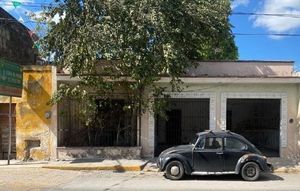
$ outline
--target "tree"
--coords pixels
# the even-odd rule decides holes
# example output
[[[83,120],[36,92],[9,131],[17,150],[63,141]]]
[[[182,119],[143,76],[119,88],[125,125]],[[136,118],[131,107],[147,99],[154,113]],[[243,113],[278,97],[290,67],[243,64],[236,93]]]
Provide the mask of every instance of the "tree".
[[[59,100],[63,97],[68,96],[72,98],[76,97],[82,99],[90,96],[90,89],[106,98],[118,87],[122,87],[128,92],[129,106],[137,109],[140,111],[151,106],[158,112],[164,104],[160,102],[153,103],[149,97],[144,96],[144,92],[150,90],[154,96],[162,95],[164,88],[155,83],[163,76],[167,76],[171,78],[170,82],[172,89],[180,91],[181,85],[180,76],[184,73],[186,68],[194,64],[193,61],[214,60],[233,60],[237,58],[237,50],[228,17],[231,11],[230,0],[221,0],[217,2],[212,0],[100,0],[57,0],[54,5],[47,8],[44,14],[48,21],[58,15],[62,17],[58,23],[50,22],[47,34],[43,40],[43,47],[46,53],[54,53],[54,63],[60,67],[69,69],[71,77],[78,77],[82,80],[79,85],[73,86],[62,85],[53,100]]]

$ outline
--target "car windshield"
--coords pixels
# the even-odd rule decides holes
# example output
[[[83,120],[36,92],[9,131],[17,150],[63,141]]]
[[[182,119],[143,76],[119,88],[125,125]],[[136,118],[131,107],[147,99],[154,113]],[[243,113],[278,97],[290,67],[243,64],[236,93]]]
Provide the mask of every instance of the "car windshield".
[[[190,143],[190,144],[195,145],[199,137],[197,136],[195,136]]]

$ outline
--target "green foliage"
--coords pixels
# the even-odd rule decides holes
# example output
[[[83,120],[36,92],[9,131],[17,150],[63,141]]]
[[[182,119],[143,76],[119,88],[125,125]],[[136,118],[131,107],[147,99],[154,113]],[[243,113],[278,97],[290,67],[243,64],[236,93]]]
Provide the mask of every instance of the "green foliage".
[[[136,108],[147,108],[153,105],[153,99],[144,96],[144,92],[150,90],[156,96],[160,96],[164,90],[156,82],[163,76],[170,77],[172,90],[179,90],[182,84],[179,78],[184,73],[185,69],[193,64],[193,60],[233,60],[237,58],[237,51],[228,18],[230,14],[230,0],[219,0],[217,4],[215,0],[96,0],[55,0],[60,5],[47,8],[43,18],[48,21],[56,15],[61,15],[60,23],[49,22],[49,31],[44,39],[43,48],[48,53],[55,53],[54,63],[62,68],[68,68],[72,77],[78,77],[82,80],[80,84],[72,87],[62,87],[57,93],[53,100],[67,95],[85,98],[86,95],[80,97],[81,93],[86,94],[89,90],[98,95],[106,96],[113,92],[116,87],[125,87],[131,100],[130,104]],[[157,107],[163,103],[153,107],[158,111]]]

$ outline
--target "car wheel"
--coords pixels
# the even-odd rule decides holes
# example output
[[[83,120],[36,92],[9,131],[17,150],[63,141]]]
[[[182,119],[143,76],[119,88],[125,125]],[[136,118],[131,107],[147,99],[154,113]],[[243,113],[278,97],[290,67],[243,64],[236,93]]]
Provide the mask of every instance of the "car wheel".
[[[247,181],[254,181],[258,179],[260,174],[260,169],[257,163],[253,162],[248,162],[242,167],[241,174],[242,178]]]
[[[181,162],[176,160],[177,161],[172,161],[167,164],[166,169],[166,177],[169,179],[174,180],[178,180],[183,178],[184,174],[184,168]]]

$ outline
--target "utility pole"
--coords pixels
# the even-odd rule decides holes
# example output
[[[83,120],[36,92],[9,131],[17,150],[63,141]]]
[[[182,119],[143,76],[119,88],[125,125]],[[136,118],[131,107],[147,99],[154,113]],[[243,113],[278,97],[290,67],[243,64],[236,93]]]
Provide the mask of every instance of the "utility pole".
[[[9,134],[8,149],[8,165],[10,165],[10,161],[11,149],[11,143],[12,127],[12,96],[10,96],[9,109]]]

